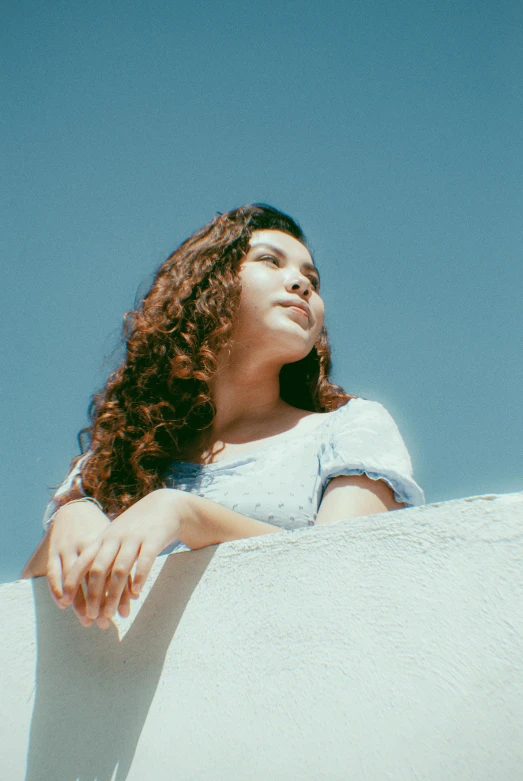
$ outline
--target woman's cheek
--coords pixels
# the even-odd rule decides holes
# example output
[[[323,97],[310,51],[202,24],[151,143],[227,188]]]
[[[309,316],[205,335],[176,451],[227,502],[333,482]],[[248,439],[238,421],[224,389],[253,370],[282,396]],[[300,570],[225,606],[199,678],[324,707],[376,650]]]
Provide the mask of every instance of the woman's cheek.
[[[324,322],[324,307],[322,306],[318,308],[316,316],[315,330],[317,331],[317,335],[318,337],[322,329]]]

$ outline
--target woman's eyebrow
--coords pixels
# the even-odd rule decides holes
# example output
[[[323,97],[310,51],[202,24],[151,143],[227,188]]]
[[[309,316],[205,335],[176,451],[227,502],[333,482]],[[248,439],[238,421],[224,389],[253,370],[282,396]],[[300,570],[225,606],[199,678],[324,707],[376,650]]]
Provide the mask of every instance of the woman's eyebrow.
[[[265,242],[259,242],[261,243],[251,244],[251,248],[255,249],[260,247],[271,250],[275,254],[279,256],[284,259],[287,259],[287,255],[284,251],[273,245]],[[320,279],[320,275],[317,269],[314,264],[308,261],[306,261],[301,264],[301,267],[314,273],[318,276],[318,279]]]
[[[261,242],[259,243],[249,245],[254,249],[257,248],[263,248],[268,249],[272,251],[276,254],[285,259],[287,256],[285,252],[277,247],[268,243]]]

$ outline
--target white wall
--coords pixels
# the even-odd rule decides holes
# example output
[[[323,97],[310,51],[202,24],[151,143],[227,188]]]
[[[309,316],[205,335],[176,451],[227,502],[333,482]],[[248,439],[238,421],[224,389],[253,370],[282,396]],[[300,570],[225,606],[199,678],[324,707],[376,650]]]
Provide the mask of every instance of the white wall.
[[[0,662],[2,689],[1,776],[5,781],[106,781],[116,779],[167,781],[295,781],[364,781],[515,781],[523,776],[523,493],[461,500],[232,543],[158,559],[152,582],[130,617],[105,631],[81,628],[70,612],[55,609],[43,578],[0,586]]]

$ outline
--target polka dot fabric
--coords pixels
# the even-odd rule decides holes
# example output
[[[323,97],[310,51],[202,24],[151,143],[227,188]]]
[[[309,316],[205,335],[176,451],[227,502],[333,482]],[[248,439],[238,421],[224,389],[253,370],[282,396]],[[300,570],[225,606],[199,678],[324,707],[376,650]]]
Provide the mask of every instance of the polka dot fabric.
[[[290,530],[314,525],[323,494],[330,480],[337,476],[366,473],[373,480],[384,479],[393,489],[396,500],[410,506],[424,503],[423,492],[413,479],[410,457],[396,424],[381,404],[358,398],[350,401],[338,410],[326,414],[317,426],[306,433],[286,433],[237,456],[208,465],[174,462],[165,477],[167,486],[199,494],[243,515]],[[188,549],[178,542],[168,549]]]
[[[164,477],[166,486],[197,494],[248,517],[275,525],[283,529],[292,530],[314,525],[323,494],[330,480],[338,476],[366,473],[373,480],[382,479],[390,485],[397,501],[411,506],[425,503],[423,493],[413,478],[410,457],[397,427],[389,413],[377,402],[356,398],[334,412],[324,414],[318,425],[306,432],[289,432],[272,438],[249,451],[213,464],[201,465],[184,462],[173,462]],[[79,481],[78,467],[69,476],[56,495],[66,490],[74,480]],[[163,552],[189,549],[179,540]],[[55,502],[48,505],[44,518],[44,528],[54,509]]]

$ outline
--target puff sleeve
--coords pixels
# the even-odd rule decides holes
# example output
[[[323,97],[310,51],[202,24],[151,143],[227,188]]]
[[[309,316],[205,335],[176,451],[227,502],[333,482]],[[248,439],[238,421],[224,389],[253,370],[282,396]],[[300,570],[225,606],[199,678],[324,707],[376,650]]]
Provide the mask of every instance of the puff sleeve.
[[[59,487],[48,504],[45,511],[42,521],[44,531],[47,532],[51,518],[55,511],[56,511],[57,503],[56,499],[71,488],[75,483],[82,493],[84,493],[81,478],[81,470],[83,463],[87,457],[88,453],[86,453],[78,462],[74,468],[70,472],[64,481]]]
[[[413,479],[411,459],[398,429],[392,417],[380,403],[357,398],[351,400],[333,414],[321,460],[321,478],[323,490],[331,479],[338,476],[366,474],[372,480],[384,480],[393,490],[396,501],[401,502],[408,506],[420,505],[425,503],[423,491]]]

